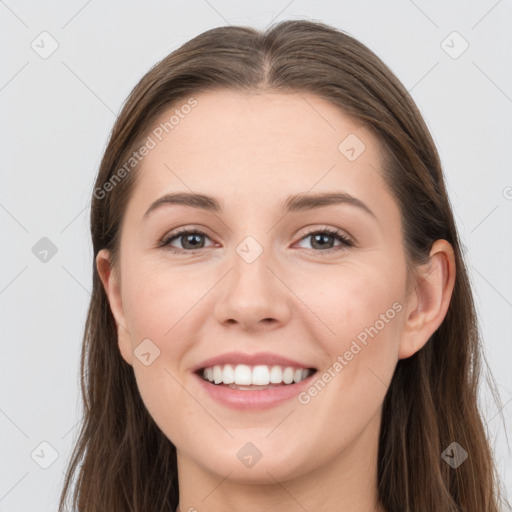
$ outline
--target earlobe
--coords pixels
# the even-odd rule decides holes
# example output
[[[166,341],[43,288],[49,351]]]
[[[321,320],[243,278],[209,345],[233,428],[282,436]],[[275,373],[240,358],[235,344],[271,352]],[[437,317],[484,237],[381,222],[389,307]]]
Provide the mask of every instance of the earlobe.
[[[131,343],[129,333],[126,328],[126,324],[119,283],[117,274],[112,267],[110,254],[107,249],[101,249],[96,258],[96,267],[109,302],[112,313],[116,322],[118,337],[118,345],[123,358],[128,364],[132,365],[132,358],[133,354],[131,348]]]
[[[455,263],[453,249],[447,240],[436,240],[432,246],[429,257],[429,262],[417,269],[417,276],[414,289],[409,294],[409,299],[407,303],[405,323],[399,351],[399,359],[407,358],[411,356],[423,347],[445,318],[451,298],[455,281]]]

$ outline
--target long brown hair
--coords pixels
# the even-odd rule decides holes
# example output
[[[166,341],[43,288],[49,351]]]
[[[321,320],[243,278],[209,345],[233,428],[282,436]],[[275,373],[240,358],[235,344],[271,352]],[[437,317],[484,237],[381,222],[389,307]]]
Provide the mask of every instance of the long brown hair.
[[[144,139],[158,115],[198,93],[217,88],[252,91],[310,92],[329,101],[373,132],[384,150],[383,174],[401,210],[405,247],[410,265],[425,261],[434,240],[446,239],[455,252],[456,278],[451,302],[443,323],[421,350],[407,359],[399,360],[383,405],[378,458],[378,496],[386,511],[434,511],[497,512],[501,496],[499,480],[476,397],[483,356],[471,288],[445,186],[440,159],[428,129],[410,95],[391,71],[371,50],[347,34],[320,22],[289,20],[274,25],[264,32],[241,26],[218,27],[200,34],[157,63],[133,89],[115,124],[98,173],[91,208],[91,230],[95,258],[102,248],[110,249],[116,267],[122,219],[136,178],[136,167],[119,171]],[[81,360],[81,386],[85,416],[67,472],[59,510],[63,508],[71,490],[73,476],[77,475],[73,497],[73,508],[81,512],[141,512],[174,511],[179,501],[176,449],[152,420],[139,394],[132,367],[124,361],[118,349],[116,325],[103,287],[93,262],[93,290],[86,324]],[[455,441],[470,455],[456,470],[443,461],[442,452]]]

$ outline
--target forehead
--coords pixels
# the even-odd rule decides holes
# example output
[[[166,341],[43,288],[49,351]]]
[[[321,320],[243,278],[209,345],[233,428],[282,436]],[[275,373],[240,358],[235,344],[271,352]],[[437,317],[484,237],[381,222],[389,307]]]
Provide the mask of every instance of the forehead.
[[[253,93],[228,90],[216,90],[193,95],[193,104],[187,97],[171,107],[156,120],[148,134],[154,146],[141,161],[134,200],[146,205],[164,193],[174,191],[199,192],[220,197],[226,202],[235,201],[246,209],[253,205],[256,209],[268,202],[281,200],[286,195],[308,192],[343,191],[369,202],[375,194],[386,192],[386,186],[380,175],[380,157],[378,140],[359,122],[348,116],[335,105],[310,93]]]
[[[196,106],[185,109],[187,100],[183,99],[158,118],[154,124],[153,131],[160,130],[162,141],[158,140],[160,151],[153,151],[147,160],[151,162],[151,156],[158,158],[167,153],[177,157],[181,149],[196,149],[194,153],[187,152],[187,159],[202,158],[206,151],[218,156],[222,153],[232,156],[257,156],[274,161],[284,160],[296,154],[318,160],[323,152],[325,158],[339,158],[339,142],[351,134],[364,140],[371,153],[376,142],[357,120],[349,117],[338,107],[310,93],[246,92],[227,90],[216,90],[195,95]],[[172,115],[183,110],[189,112],[180,116]],[[171,130],[167,121],[174,117]]]

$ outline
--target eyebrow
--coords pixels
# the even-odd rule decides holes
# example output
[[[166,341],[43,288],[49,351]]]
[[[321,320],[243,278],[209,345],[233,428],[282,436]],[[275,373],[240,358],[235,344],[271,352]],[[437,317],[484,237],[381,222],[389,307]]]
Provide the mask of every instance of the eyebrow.
[[[340,204],[346,204],[357,207],[375,218],[375,215],[366,204],[357,198],[345,192],[324,192],[326,193],[306,194],[299,194],[288,197],[283,203],[281,209],[285,212],[297,212]],[[216,198],[202,194],[194,193],[182,192],[167,194],[153,202],[145,213],[143,217],[146,218],[154,211],[168,205],[182,205],[207,211],[214,213],[220,213],[224,210]]]

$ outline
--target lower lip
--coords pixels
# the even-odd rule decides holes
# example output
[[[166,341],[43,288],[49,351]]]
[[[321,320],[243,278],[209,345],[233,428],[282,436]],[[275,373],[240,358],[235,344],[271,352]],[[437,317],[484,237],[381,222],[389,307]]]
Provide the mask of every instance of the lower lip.
[[[292,384],[279,386],[263,390],[238,390],[222,385],[217,385],[209,383],[196,374],[194,376],[205,391],[215,400],[226,406],[237,409],[266,409],[280,404],[294,398],[309,385],[310,381],[316,372],[315,372],[301,382]]]

